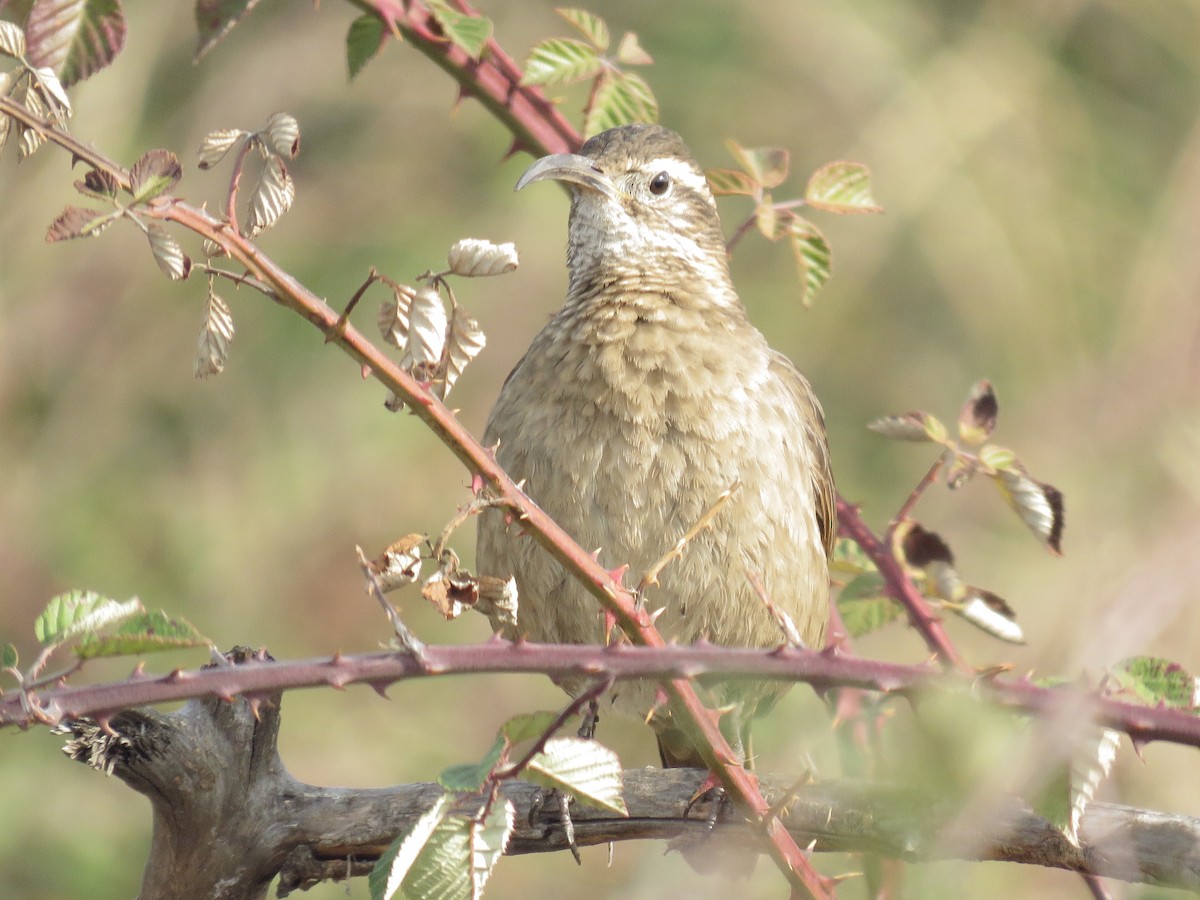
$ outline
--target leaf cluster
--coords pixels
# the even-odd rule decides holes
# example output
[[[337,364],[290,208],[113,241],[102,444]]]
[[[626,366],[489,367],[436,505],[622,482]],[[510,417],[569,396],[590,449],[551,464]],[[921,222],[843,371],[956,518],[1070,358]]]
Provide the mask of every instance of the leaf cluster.
[[[510,800],[498,797],[501,783],[519,777],[548,789],[566,792],[581,802],[622,815],[628,815],[622,794],[621,765],[614,753],[591,739],[553,736],[565,718],[554,711],[518,715],[504,723],[486,754],[479,762],[450,766],[437,779],[444,792],[410,829],[399,836],[381,857],[368,879],[373,900],[388,900],[399,892],[407,898],[478,897],[514,831],[514,807]],[[530,750],[514,761],[515,747],[533,742]]]

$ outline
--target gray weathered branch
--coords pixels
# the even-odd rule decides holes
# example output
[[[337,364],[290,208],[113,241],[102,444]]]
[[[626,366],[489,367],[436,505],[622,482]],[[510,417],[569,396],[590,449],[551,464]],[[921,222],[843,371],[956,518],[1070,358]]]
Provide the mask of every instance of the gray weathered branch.
[[[220,898],[243,900],[265,897],[270,881],[279,874],[281,896],[317,881],[365,874],[392,839],[427,809],[441,789],[433,783],[364,790],[314,787],[292,779],[278,756],[279,698],[227,701],[211,698],[191,701],[170,715],[142,708],[113,715],[107,731],[85,720],[71,723],[67,751],[76,758],[112,772],[151,801],[155,828],[141,892],[142,900]],[[1083,826],[1083,848],[1074,848],[1051,825],[1014,799],[985,823],[967,824],[978,833],[963,833],[958,809],[907,788],[851,782],[793,785],[787,776],[765,775],[760,778],[766,799],[785,808],[784,821],[803,847],[812,843],[816,851],[862,851],[914,861],[948,857],[993,859],[1072,869],[1125,880],[1200,888],[1200,819],[1107,804],[1092,803]],[[758,835],[750,824],[730,821],[705,838],[703,822],[683,814],[703,775],[692,770],[629,769],[624,776],[628,820],[578,805],[574,809],[576,840],[582,845],[640,839],[709,841],[722,858],[753,852]],[[518,826],[509,853],[547,852],[566,848],[564,832],[551,820],[527,821],[535,787],[510,782],[503,791],[516,803]],[[950,822],[956,823],[952,842],[945,832]]]

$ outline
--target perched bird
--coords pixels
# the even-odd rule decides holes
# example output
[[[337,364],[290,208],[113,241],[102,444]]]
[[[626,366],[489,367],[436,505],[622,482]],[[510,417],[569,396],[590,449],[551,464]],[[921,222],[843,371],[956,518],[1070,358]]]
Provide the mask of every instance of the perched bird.
[[[822,410],[806,378],[752,326],[730,279],[723,231],[706,177],[678,135],[658,125],[628,125],[597,134],[575,154],[550,155],[531,164],[516,189],[544,180],[564,182],[572,191],[567,246],[569,282],[565,304],[535,338],[505,382],[483,438],[512,477],[586,549],[600,548],[600,561],[611,568],[628,563],[634,581],[652,566],[737,482],[742,486],[703,531],[661,572],[644,597],[648,610],[664,608],[656,623],[665,637],[686,644],[702,637],[723,645],[767,648],[784,642],[781,628],[746,575],[755,572],[774,605],[790,617],[807,646],[821,648],[828,618],[828,557],[836,528],[834,494]],[[480,517],[477,562],[480,574],[516,578],[519,605],[517,625],[505,632],[540,642],[604,643],[603,617],[598,602],[499,509]],[[635,682],[617,684],[612,699],[616,709],[651,720],[665,766],[705,767],[700,756],[666,709],[655,709],[656,684]],[[728,680],[712,684],[715,702],[731,707],[721,726],[744,762],[750,720],[770,707],[785,688],[775,683]]]

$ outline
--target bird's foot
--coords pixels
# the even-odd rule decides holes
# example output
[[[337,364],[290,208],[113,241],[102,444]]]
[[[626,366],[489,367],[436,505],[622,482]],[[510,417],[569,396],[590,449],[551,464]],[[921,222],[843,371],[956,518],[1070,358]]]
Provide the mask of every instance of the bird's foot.
[[[588,703],[584,711],[581,723],[577,732],[578,737],[590,740],[594,739],[599,720],[599,699],[593,698]]]
[[[538,789],[531,800],[527,819],[530,826],[534,826],[537,819],[545,813],[545,818],[551,823],[562,827],[568,846],[576,863],[581,866],[581,857],[576,839],[574,824],[570,811],[570,806],[574,798],[570,795],[556,789]]]
[[[710,772],[687,803],[683,814],[686,819],[695,807],[703,803],[709,803],[709,810],[706,819],[706,825],[708,832],[712,832],[723,814],[729,812],[732,808],[732,802],[725,789],[720,783],[714,773]]]

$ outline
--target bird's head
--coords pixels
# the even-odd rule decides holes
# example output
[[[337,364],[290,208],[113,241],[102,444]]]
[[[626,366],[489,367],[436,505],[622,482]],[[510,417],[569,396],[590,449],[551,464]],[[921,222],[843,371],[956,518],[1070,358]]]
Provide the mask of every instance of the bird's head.
[[[732,297],[724,238],[716,205],[705,176],[678,135],[658,125],[639,124],[616,127],[590,138],[576,154],[554,154],[535,161],[518,180],[517,191],[537,181],[556,180],[570,185],[573,195],[569,225],[568,254],[572,295],[578,296],[596,288],[617,285],[636,290],[667,293],[704,287],[724,300],[726,293]]]

